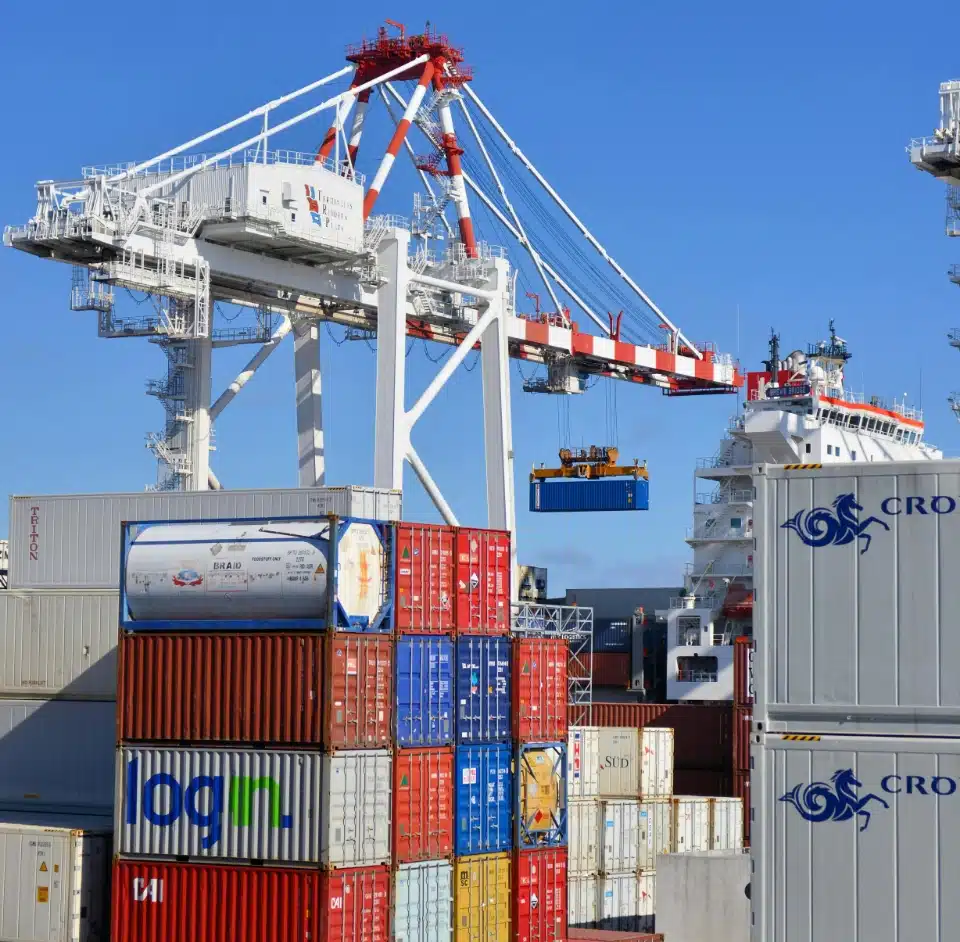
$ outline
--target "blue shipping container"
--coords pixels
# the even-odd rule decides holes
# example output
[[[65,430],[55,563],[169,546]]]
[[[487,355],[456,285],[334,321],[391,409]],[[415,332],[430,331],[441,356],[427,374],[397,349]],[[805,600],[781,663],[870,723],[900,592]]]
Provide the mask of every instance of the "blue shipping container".
[[[593,651],[597,653],[632,653],[632,637],[631,622],[626,619],[598,619],[594,618]]]
[[[584,512],[649,510],[649,481],[642,479],[611,479],[594,480],[574,479],[569,480],[561,479],[536,480],[530,483],[529,509],[533,512]]]
[[[474,745],[456,747],[456,823],[455,852],[457,856],[508,851],[513,848],[513,759],[511,745]]]
[[[510,741],[512,733],[511,698],[511,642],[509,638],[496,637],[471,636],[460,638],[456,644],[456,739],[458,744]]]
[[[454,742],[452,689],[454,650],[453,642],[446,637],[402,636],[396,641],[396,710],[397,744],[404,747],[449,745]]]
[[[567,841],[567,743],[525,743],[517,746],[516,780],[515,795],[516,847],[520,850],[535,848],[565,846]]]

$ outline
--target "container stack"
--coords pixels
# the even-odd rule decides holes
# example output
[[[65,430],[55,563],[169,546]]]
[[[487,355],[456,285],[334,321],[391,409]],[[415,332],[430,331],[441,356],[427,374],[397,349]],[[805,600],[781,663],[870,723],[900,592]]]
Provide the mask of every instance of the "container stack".
[[[395,736],[393,802],[393,840],[395,936],[405,941],[449,939],[451,929],[452,883],[452,858],[454,846],[454,711],[453,707],[455,528],[402,522],[396,526],[396,619]]]
[[[516,783],[513,900],[514,938],[519,942],[538,940],[558,942],[566,939],[568,919],[567,876],[568,865],[567,750],[567,641],[546,637],[522,637],[514,640],[513,686]]]
[[[393,683],[393,527],[366,521],[331,518],[227,523],[127,525],[124,540],[119,667],[119,745],[117,759],[117,838],[113,901],[113,942],[166,942],[190,924],[205,938],[232,938],[240,927],[249,927],[244,937],[277,938],[280,925],[288,936],[338,942],[386,942],[390,934]]]

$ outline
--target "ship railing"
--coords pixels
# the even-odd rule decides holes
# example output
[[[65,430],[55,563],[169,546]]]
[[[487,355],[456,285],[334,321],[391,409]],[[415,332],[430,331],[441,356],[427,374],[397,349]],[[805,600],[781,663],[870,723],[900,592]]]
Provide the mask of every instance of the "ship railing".
[[[755,494],[749,489],[732,489],[730,490],[720,490],[697,492],[695,500],[696,505],[719,505],[733,503],[741,503],[752,502]]]
[[[752,538],[752,527],[748,526],[735,527],[731,526],[723,527],[700,525],[701,526],[688,527],[686,533],[686,539],[711,540],[743,540]]]
[[[671,597],[669,601],[669,609],[712,609],[717,607],[720,603],[720,598],[715,595],[685,595]]]

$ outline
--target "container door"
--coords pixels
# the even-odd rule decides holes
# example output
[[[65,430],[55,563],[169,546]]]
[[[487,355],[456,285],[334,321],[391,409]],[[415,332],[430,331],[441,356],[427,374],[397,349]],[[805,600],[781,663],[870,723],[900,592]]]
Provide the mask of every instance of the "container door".
[[[453,798],[454,754],[451,748],[398,750],[394,759],[394,855],[396,862],[403,863],[449,857],[453,850]]]
[[[600,772],[599,727],[570,727],[568,738],[568,796],[571,800],[578,798],[595,798],[600,796],[599,778]]]
[[[323,796],[327,818],[323,823],[324,845],[322,849],[322,862],[329,867],[366,867],[390,862],[390,825],[392,757],[386,751],[343,752],[324,758]]]
[[[396,626],[399,631],[411,631],[421,633],[441,633],[453,631],[454,613],[455,528],[424,524],[398,523],[395,528],[396,552]]]
[[[674,823],[675,841],[674,852],[679,853],[710,850],[710,802],[709,798],[689,797],[674,798]]]
[[[639,869],[640,833],[640,803],[635,800],[609,800],[604,802],[601,859],[602,872],[606,874],[623,873],[634,873]]]
[[[461,746],[456,749],[456,854],[463,855],[510,849],[513,843],[513,817],[512,760],[510,747],[501,745],[484,746]]]
[[[601,830],[601,804],[595,799],[576,799],[569,802],[569,854],[568,863],[569,871],[574,874],[595,873],[600,868],[599,841]]]
[[[456,863],[456,884],[454,892],[455,926],[454,932],[456,942],[511,942],[511,860],[509,854],[503,853],[463,858]]]
[[[592,928],[598,920],[598,879],[596,875],[573,875],[568,878],[568,898],[569,914],[568,921],[570,929],[581,927]]]
[[[567,900],[567,853],[565,849],[556,848],[546,850],[517,854],[514,861],[514,891],[513,902],[514,942],[565,942],[568,911]]]
[[[508,633],[510,629],[510,592],[511,580],[510,541],[509,532],[460,528],[457,532],[456,545],[457,554],[456,571],[456,626],[459,633],[495,635]]]
[[[515,726],[515,738],[521,742],[538,742],[567,741],[567,642],[557,640],[525,639],[515,642],[513,674]]]
[[[635,931],[636,915],[638,908],[638,883],[635,873],[601,877],[600,919],[599,924],[601,929],[609,931]]]
[[[446,861],[433,861],[400,866],[395,872],[394,935],[395,942],[450,942],[452,935],[452,865]]]
[[[325,942],[388,942],[390,933],[390,917],[391,875],[387,867],[371,867],[326,874],[322,878],[322,892],[323,911],[321,922],[321,939]]]
[[[641,757],[640,796],[645,799],[650,798],[671,797],[673,791],[674,745],[674,732],[672,728],[645,727],[642,731],[641,742]]]
[[[602,797],[623,797],[636,798],[640,796],[641,780],[640,730],[634,728],[614,727],[602,727],[599,732],[599,789]]]
[[[736,850],[741,848],[743,843],[743,822],[742,803],[740,799],[724,798],[711,798],[711,850]]]
[[[509,741],[511,737],[511,645],[508,639],[484,637],[461,637],[457,642],[456,674],[457,698],[457,740],[460,744]]]
[[[70,922],[70,883],[73,870],[70,849],[72,839],[64,833],[55,833],[34,829],[21,831],[9,830],[0,831],[0,865],[3,869],[3,879],[0,883],[0,937],[40,942],[63,939],[63,928]]]
[[[359,748],[382,748],[391,744],[393,712],[393,643],[388,639],[336,636],[329,637],[327,644],[325,670],[328,680],[324,694],[324,745],[329,750]]]
[[[658,855],[671,853],[674,845],[673,832],[673,803],[669,798],[641,803],[640,808],[639,869],[643,871],[656,869],[656,859]]]

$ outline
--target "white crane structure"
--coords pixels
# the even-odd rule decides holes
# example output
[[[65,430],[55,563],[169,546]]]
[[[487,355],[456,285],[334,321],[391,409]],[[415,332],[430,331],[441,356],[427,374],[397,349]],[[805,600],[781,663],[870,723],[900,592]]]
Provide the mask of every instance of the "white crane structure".
[[[743,383],[730,357],[690,341],[607,251],[512,139],[471,87],[472,76],[459,49],[429,29],[414,35],[394,23],[347,51],[347,66],[147,160],[86,168],[76,180],[39,182],[36,215],[25,225],[4,230],[5,245],[74,265],[70,307],[96,313],[101,338],[146,337],[164,349],[167,375],[146,388],[165,405],[165,427],[147,439],[161,467],[157,488],[199,490],[221,486],[210,462],[216,420],[288,334],[293,334],[300,486],[324,483],[319,332],[321,322],[342,325],[359,336],[377,339],[374,486],[401,489],[404,463],[409,463],[447,522],[457,524],[457,517],[419,455],[411,435],[440,389],[474,349],[481,351],[488,526],[515,531],[509,374],[510,358],[531,361],[543,375],[527,381],[530,392],[580,393],[589,375],[653,386],[670,395],[732,392]],[[411,336],[454,348],[424,392],[410,407],[405,399],[405,345]],[[375,213],[404,150],[424,190],[414,195],[412,219]],[[211,359],[216,349],[241,343],[257,346],[247,368],[215,399],[211,383]],[[373,104],[380,102],[391,140],[367,175],[358,169]],[[542,285],[554,309],[530,315],[518,311],[518,287]],[[519,261],[512,267],[503,248],[481,238],[479,214],[500,238],[517,245]],[[276,150],[276,142],[308,132],[320,149]],[[220,322],[220,305],[245,308],[251,323]],[[121,315],[118,304],[131,292],[143,293],[139,309]],[[325,98],[287,117],[292,102],[299,106],[314,92]],[[625,311],[625,328],[614,327],[613,309]],[[420,153],[409,138],[416,129]]]
[[[943,82],[940,87],[940,117],[938,126],[930,137],[912,139],[908,147],[908,154],[914,166],[947,183],[946,201],[947,205],[945,229],[947,236],[960,238],[960,80]],[[960,392],[953,392],[948,399],[956,416],[960,420]],[[960,349],[960,329],[951,329],[948,334],[948,341],[953,348]],[[948,276],[953,283],[960,285],[960,264],[953,264],[948,271]]]

